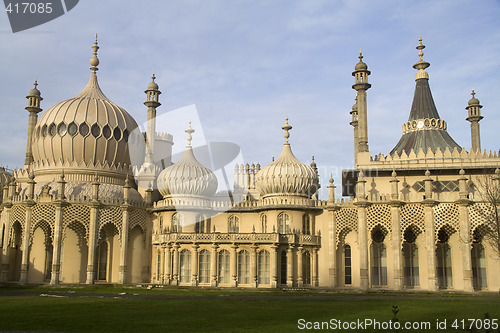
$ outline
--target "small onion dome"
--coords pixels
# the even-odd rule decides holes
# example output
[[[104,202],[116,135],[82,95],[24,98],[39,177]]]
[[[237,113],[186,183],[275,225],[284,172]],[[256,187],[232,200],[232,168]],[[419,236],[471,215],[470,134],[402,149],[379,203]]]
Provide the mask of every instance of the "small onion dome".
[[[471,92],[472,98],[468,101],[468,105],[471,106],[476,106],[480,104],[479,100],[476,98],[475,97],[475,92],[473,88],[472,90],[472,94]]]
[[[318,178],[314,169],[307,165],[302,163],[293,155],[290,144],[288,143],[289,131],[292,127],[288,123],[287,117],[285,126],[281,127],[285,130],[285,135],[286,141],[280,155],[275,161],[261,169],[256,176],[256,184],[262,196],[281,195],[293,195],[297,196],[310,197],[316,190],[315,184],[318,184]]]
[[[208,197],[214,195],[217,189],[218,183],[217,179],[213,172],[198,162],[195,157],[191,145],[192,134],[194,131],[191,127],[191,123],[189,123],[189,128],[185,130],[188,134],[188,144],[184,153],[178,162],[164,169],[159,175],[157,181],[159,192],[165,198],[172,196],[203,196]]]
[[[363,56],[362,55],[361,51],[360,50],[360,54],[358,58],[360,59],[358,63],[355,66],[355,71],[363,70],[367,70],[368,68],[367,64],[362,61]]]
[[[147,90],[158,90],[159,88],[158,84],[155,81],[156,78],[154,73],[153,72],[152,81],[152,82],[148,84]]]
[[[37,89],[37,85],[38,85],[37,81],[35,78],[34,87],[34,88],[29,91],[29,96],[32,96],[37,97],[41,96],[41,94],[39,90]]]

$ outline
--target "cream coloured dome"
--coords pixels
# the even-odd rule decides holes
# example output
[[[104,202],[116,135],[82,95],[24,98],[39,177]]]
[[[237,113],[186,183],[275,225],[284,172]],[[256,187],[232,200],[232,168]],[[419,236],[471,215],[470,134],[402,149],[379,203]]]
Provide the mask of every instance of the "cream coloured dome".
[[[313,168],[300,162],[293,154],[288,139],[289,135],[288,131],[293,127],[288,124],[288,119],[287,117],[285,126],[281,127],[285,130],[285,135],[286,141],[280,155],[275,161],[261,169],[256,176],[256,185],[263,197],[277,195],[285,195],[309,197],[316,192],[318,181],[317,174]]]
[[[93,173],[99,167],[116,172],[127,172],[130,161],[128,146],[128,140],[133,130],[137,128],[137,124],[130,114],[107,98],[101,90],[99,86],[96,73],[99,62],[96,55],[98,47],[96,41],[93,47],[94,55],[90,60],[92,73],[87,85],[77,96],[59,103],[47,110],[40,118],[35,127],[32,146],[35,172],[39,174],[41,169],[57,166],[64,166],[66,171],[68,166],[91,169]]]
[[[188,134],[188,144],[184,153],[178,162],[162,170],[157,179],[157,183],[160,194],[165,198],[176,196],[197,196],[210,197],[216,192],[218,184],[217,178],[211,170],[205,167],[196,160],[191,145],[191,135],[194,131],[189,123],[189,128],[185,130]]]

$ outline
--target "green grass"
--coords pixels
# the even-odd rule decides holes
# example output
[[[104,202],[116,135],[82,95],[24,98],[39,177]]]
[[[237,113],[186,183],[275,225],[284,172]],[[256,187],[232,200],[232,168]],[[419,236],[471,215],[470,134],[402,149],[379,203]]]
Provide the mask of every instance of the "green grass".
[[[87,288],[15,287],[0,287],[0,330],[67,332],[288,332],[298,331],[296,322],[301,318],[309,321],[328,321],[333,318],[345,321],[370,318],[388,322],[392,317],[392,306],[396,303],[399,309],[398,317],[400,321],[429,321],[435,326],[436,319],[451,321],[464,318],[483,318],[486,311],[494,318],[500,318],[500,297],[496,295],[453,295],[449,297],[433,294],[391,294],[387,296],[379,293],[362,294],[303,292],[260,292],[187,289],[152,290],[107,286],[95,286]],[[45,293],[74,291],[88,293],[85,297],[2,296],[2,290],[15,290]],[[118,298],[99,298],[96,293],[117,294],[122,292],[129,294],[150,294],[152,297]],[[178,296],[173,299],[157,297],[159,295]],[[324,295],[334,295],[335,299],[325,299]],[[366,330],[362,332],[377,332],[377,330]],[[456,333],[464,330],[448,330]],[[269,297],[283,294],[283,297]],[[178,295],[192,296],[185,298]]]

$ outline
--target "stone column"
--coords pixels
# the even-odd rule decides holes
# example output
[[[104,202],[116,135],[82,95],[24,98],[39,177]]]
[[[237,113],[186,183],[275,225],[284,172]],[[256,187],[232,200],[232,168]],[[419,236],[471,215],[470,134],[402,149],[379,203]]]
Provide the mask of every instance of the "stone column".
[[[165,246],[158,246],[157,248],[159,252],[160,256],[159,257],[159,262],[157,266],[159,269],[157,278],[157,282],[161,284],[165,284],[166,275],[165,270]],[[158,255],[155,256],[158,258]]]
[[[278,284],[278,263],[279,263],[277,250],[278,246],[277,244],[272,244],[271,248],[270,259],[270,279],[271,287],[273,288],[277,288]]]
[[[368,206],[368,202],[364,201],[359,201],[354,204],[358,206],[358,239],[359,243],[360,265],[360,288],[363,290],[368,290],[369,286],[369,261],[368,246],[367,223],[367,216],[366,209]]]
[[[171,283],[172,276],[171,251],[171,244],[167,244],[164,248],[164,256],[165,260],[164,263],[165,265],[163,269],[164,273],[164,279],[163,283],[167,285]]]
[[[131,206],[128,204],[124,204],[122,207],[123,212],[122,213],[122,230],[120,242],[121,242],[120,259],[119,284],[123,284],[127,283],[126,279],[127,275],[127,267],[128,245],[128,241],[129,223]]]
[[[437,291],[438,289],[437,281],[436,276],[436,250],[435,229],[433,209],[433,206],[437,204],[437,202],[431,199],[423,201],[424,207],[425,231],[426,235],[426,247],[428,267],[427,266],[428,284],[428,289],[431,291]]]
[[[292,288],[293,286],[294,270],[293,259],[293,251],[294,245],[290,244],[288,248],[287,255],[287,287]]]
[[[191,281],[191,286],[197,286],[199,281],[198,276],[199,276],[198,269],[199,268],[198,261],[198,251],[199,245],[195,243],[192,245],[191,258],[191,276],[192,274]]]
[[[317,248],[313,248],[312,263],[312,286],[317,287],[319,286],[318,267],[318,250]]]
[[[256,288],[257,288],[258,284],[258,280],[257,259],[257,250],[258,246],[254,244],[253,243],[251,247],[250,258],[250,286]]]
[[[403,203],[398,201],[390,201],[391,209],[392,236],[392,246],[394,265],[394,290],[401,290],[403,287],[403,280],[402,257],[402,238],[400,224],[401,219],[400,218],[401,208],[400,208]]]
[[[333,203],[335,202],[329,202],[327,206],[329,220],[328,229],[328,240],[330,245],[328,250],[329,252],[329,285],[333,287],[337,287],[337,250],[338,244],[336,244],[336,212],[341,208]]]
[[[60,277],[61,245],[62,232],[63,214],[63,204],[60,202],[56,203],[55,220],[53,248],[53,252],[52,271],[50,284],[55,285],[60,283]]]
[[[23,284],[27,283],[28,266],[29,262],[28,263],[29,257],[29,241],[31,228],[32,218],[32,209],[35,202],[31,200],[26,202],[25,221],[25,227],[23,240],[22,261],[21,266],[20,283]]]
[[[301,288],[304,284],[303,283],[303,247],[301,246],[300,245],[297,249],[297,267],[298,265],[297,287]]]
[[[179,246],[178,244],[174,244],[173,247],[173,261],[172,284],[174,285],[178,285],[179,283],[179,253],[178,248],[179,250]]]
[[[232,279],[231,283],[231,287],[236,287],[237,285],[237,253],[238,245],[233,243],[231,246],[232,252],[231,250],[230,267],[231,275]]]
[[[212,244],[211,263],[210,261],[211,272],[211,276],[210,283],[212,287],[216,287],[217,285],[218,272],[217,267],[217,263],[218,251],[217,253],[218,245],[214,243]]]
[[[1,265],[1,269],[0,282],[4,283],[8,281],[9,263],[9,247],[8,243],[9,239],[11,223],[10,222],[10,217],[12,204],[9,199],[8,190],[7,184],[3,189],[3,199],[1,219],[4,226],[3,245],[2,252]]]
[[[459,212],[460,230],[460,239],[462,243],[461,246],[463,261],[464,292],[473,292],[474,290],[473,282],[472,263],[471,253],[472,245],[472,241],[470,233],[470,223],[468,211],[468,206],[473,203],[467,198],[467,177],[465,177],[465,172],[462,168],[459,173],[460,175],[459,180],[459,199],[457,202]]]
[[[99,199],[99,190],[100,182],[99,184],[97,173],[92,183],[92,200],[90,206],[90,215],[88,249],[87,281],[86,279],[86,284],[93,284],[95,279],[95,256],[96,250],[97,234],[99,230],[99,218],[98,216],[100,204]]]

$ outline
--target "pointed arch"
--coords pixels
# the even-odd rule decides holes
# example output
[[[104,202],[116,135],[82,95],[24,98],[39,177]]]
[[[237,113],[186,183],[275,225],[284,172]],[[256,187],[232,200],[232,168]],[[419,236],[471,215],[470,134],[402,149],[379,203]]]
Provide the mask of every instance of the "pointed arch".
[[[145,233],[140,225],[137,225],[129,231],[128,240],[128,244],[127,273],[127,277],[126,281],[130,283],[143,283],[143,270],[144,264],[143,260],[146,249],[145,248]]]
[[[27,279],[28,283],[42,283],[50,280],[52,271],[52,261],[53,249],[51,229],[49,223],[44,220],[40,220],[34,225],[30,239],[28,266],[28,277]]]
[[[87,233],[84,224],[76,220],[73,221],[68,223],[63,232],[63,237],[61,251],[61,283],[84,283],[86,280],[86,273],[88,261],[88,248],[86,236]]]

